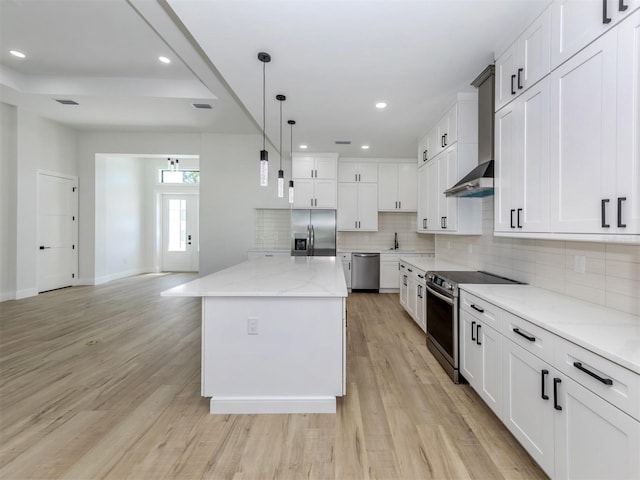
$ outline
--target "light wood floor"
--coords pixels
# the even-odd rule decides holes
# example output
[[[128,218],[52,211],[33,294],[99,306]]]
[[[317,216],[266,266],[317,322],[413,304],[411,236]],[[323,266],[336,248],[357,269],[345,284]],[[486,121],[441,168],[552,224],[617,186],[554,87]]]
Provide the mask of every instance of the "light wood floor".
[[[189,479],[427,479],[466,478],[499,479],[547,478],[469,387],[452,384],[425,347],[425,336],[399,307],[397,295],[351,294],[348,301],[348,395],[338,401],[337,415],[209,415],[208,400],[200,397],[200,299],[162,298],[158,292],[192,278],[184,274],[139,276],[96,287],[76,287],[42,294],[34,298],[0,303],[0,479],[155,479],[166,478]]]

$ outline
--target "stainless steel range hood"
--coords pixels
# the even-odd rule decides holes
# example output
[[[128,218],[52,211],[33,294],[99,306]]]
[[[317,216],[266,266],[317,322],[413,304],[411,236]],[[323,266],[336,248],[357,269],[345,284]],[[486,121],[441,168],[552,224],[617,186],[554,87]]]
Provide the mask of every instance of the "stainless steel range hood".
[[[494,65],[489,65],[472,83],[478,90],[478,166],[476,167],[453,186],[444,192],[447,197],[484,197],[494,194]]]

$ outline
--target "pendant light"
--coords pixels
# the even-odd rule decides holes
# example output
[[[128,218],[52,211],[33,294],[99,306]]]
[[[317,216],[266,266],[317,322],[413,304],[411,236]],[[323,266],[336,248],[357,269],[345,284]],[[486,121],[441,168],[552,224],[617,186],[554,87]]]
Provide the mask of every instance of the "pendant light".
[[[284,172],[282,169],[282,107],[283,103],[286,99],[286,95],[277,94],[276,98],[280,103],[280,139],[279,137],[280,146],[279,144],[280,159],[277,184],[278,195],[279,199],[284,197]]]
[[[265,73],[266,63],[271,62],[271,56],[265,52],[259,52],[258,57],[259,61],[263,62],[263,148],[260,152],[260,186],[268,186],[268,153],[266,150],[266,135],[265,130],[266,126],[265,101],[266,79]]]
[[[293,162],[293,125],[297,124],[296,123],[295,120],[288,120],[288,124],[290,125],[291,129],[290,142],[291,140],[290,149],[290,153],[292,164]],[[289,203],[292,204],[294,203],[294,181],[290,179],[289,184],[289,188],[288,193],[289,199]],[[292,166],[292,171],[293,169],[293,164]]]

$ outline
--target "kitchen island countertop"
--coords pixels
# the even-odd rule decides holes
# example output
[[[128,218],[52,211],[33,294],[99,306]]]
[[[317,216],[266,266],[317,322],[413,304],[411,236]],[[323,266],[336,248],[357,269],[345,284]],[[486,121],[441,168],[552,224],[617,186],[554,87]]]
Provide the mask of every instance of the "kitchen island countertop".
[[[347,290],[341,260],[334,257],[304,257],[274,256],[260,258],[242,263],[197,279],[162,292],[162,296],[234,297],[347,297]]]

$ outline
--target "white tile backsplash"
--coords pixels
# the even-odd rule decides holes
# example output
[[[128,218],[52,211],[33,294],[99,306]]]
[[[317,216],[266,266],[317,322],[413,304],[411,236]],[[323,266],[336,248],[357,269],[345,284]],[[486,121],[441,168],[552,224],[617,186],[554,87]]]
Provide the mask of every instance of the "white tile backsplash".
[[[274,249],[290,249],[290,225],[291,221],[290,210],[282,209],[255,209],[255,237],[254,248],[259,249]]]
[[[435,250],[435,240],[433,234],[417,234],[417,215],[413,213],[379,212],[378,217],[378,232],[337,232],[337,249],[351,251],[364,250],[384,251],[392,248],[394,244],[394,233],[398,232],[398,239],[399,249],[404,251],[413,250],[432,254]]]
[[[616,244],[493,237],[493,197],[485,197],[483,201],[483,234],[479,236],[436,235],[435,242],[436,257],[502,275],[540,287],[640,316],[640,246]],[[584,273],[576,272],[576,256],[584,256]]]

